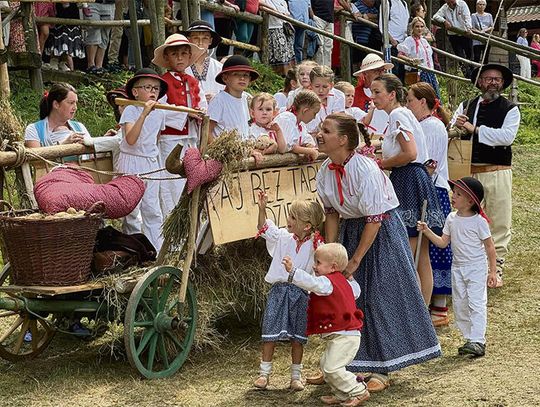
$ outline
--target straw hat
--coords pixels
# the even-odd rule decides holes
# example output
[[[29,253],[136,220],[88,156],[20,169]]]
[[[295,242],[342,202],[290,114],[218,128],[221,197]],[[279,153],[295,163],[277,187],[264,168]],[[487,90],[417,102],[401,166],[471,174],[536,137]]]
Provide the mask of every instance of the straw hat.
[[[395,66],[391,63],[385,63],[383,59],[376,54],[370,53],[363,59],[359,71],[354,72],[353,76],[357,76],[361,73],[367,71],[382,68],[389,70]]]
[[[190,33],[195,32],[207,32],[211,34],[212,40],[211,45],[210,43],[209,49],[215,48],[222,41],[222,37],[216,32],[211,24],[206,21],[202,20],[195,20],[189,25],[188,29],[184,31],[179,32],[187,37],[188,37]]]
[[[472,84],[479,88],[478,83],[474,83],[479,74],[480,69],[480,75],[487,70],[497,70],[502,73],[503,79],[503,89],[504,89],[511,85],[513,79],[513,75],[512,71],[508,68],[502,65],[491,63],[480,66],[482,67],[477,67],[472,71],[470,79]]]
[[[215,78],[216,82],[220,84],[225,85],[222,79],[222,76],[224,73],[238,71],[246,71],[250,73],[251,81],[256,80],[260,75],[255,69],[251,67],[250,61],[246,57],[239,55],[233,55],[224,62],[221,72]]]
[[[189,64],[190,65],[206,52],[205,51],[189,41],[184,35],[180,34],[171,34],[165,41],[165,43],[158,47],[154,51],[154,57],[152,63],[156,65],[165,68],[169,68],[164,58],[164,52],[166,48],[176,46],[181,46],[183,45],[191,47],[191,58]]]
[[[165,95],[168,89],[168,85],[166,81],[159,76],[153,69],[148,68],[144,68],[137,71],[133,77],[127,82],[125,86],[125,90],[130,99],[135,99],[132,91],[135,84],[139,79],[145,78],[149,78],[157,80],[160,82],[160,90],[158,98],[159,99]]]

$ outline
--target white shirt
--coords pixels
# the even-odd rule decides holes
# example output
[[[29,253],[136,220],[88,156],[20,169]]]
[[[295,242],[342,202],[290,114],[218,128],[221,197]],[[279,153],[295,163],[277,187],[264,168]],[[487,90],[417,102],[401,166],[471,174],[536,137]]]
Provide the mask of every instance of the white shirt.
[[[131,145],[123,138],[120,143],[120,152],[127,154],[151,158],[155,158],[159,155],[159,150],[157,146],[158,137],[161,131],[167,126],[173,127],[181,130],[185,125],[185,119],[187,115],[184,113],[161,110],[156,109],[151,111],[144,121],[140,134],[135,144]],[[122,114],[119,123],[121,125],[128,123],[134,124],[141,115],[144,109],[143,107],[135,106],[127,106]]]
[[[437,161],[437,167],[433,173],[432,178],[436,186],[450,190],[450,187],[448,183],[449,174],[448,173],[448,159],[447,155],[448,151],[448,135],[445,127],[442,121],[434,116],[430,116],[420,122],[426,141],[426,146],[428,154],[428,158]]]
[[[276,100],[277,106],[280,109],[286,108],[287,106],[287,94],[286,96],[283,92],[279,92],[274,94],[274,99]]]
[[[341,112],[345,112],[345,96],[343,92],[337,89],[333,88],[330,92],[327,97],[326,105],[321,104],[321,107],[315,118],[313,120],[306,124],[308,132],[311,133],[318,131],[318,127],[324,120],[327,116],[333,113]]]
[[[45,119],[45,144],[41,145],[41,142],[35,123],[30,124],[26,127],[25,132],[24,141],[38,141],[40,144],[40,146],[51,146],[59,144],[69,136],[74,130],[69,128],[64,130],[51,131],[49,128],[49,121]],[[87,137],[91,137],[86,127],[82,123],[78,122],[81,128],[81,132],[83,132]]]
[[[201,90],[207,95],[215,96],[218,92],[225,89],[225,86],[216,82],[215,78],[221,71],[223,65],[218,61],[212,58],[207,57],[208,62],[208,66],[207,71],[205,76],[203,71],[200,74],[203,79],[199,80],[199,85]],[[185,72],[192,76],[196,77],[198,79],[193,73],[192,66],[186,68]]]
[[[402,52],[411,58],[416,58],[421,59],[420,67],[433,68],[433,51],[427,40],[422,36],[418,41],[418,47],[416,39],[412,36],[408,36],[404,41],[397,46],[398,51]]]
[[[453,255],[452,263],[459,266],[486,261],[486,255],[485,248],[483,241],[491,236],[491,234],[488,223],[483,217],[478,214],[468,217],[457,216],[457,212],[452,212],[447,217],[442,233],[450,237]]]
[[[345,219],[379,215],[397,207],[399,203],[390,180],[371,158],[355,153],[345,165],[345,174],[341,181],[344,200],[344,204],[340,205],[339,191],[334,171],[327,168],[331,162],[328,158],[321,166],[317,175],[317,192],[325,208],[333,208]]]
[[[275,10],[285,15],[290,16],[289,8],[285,0],[265,0],[265,4],[270,8]],[[283,28],[283,20],[275,16],[271,15],[270,14],[268,22],[269,24],[269,29]]]
[[[353,117],[357,122],[361,122],[363,118],[367,115],[367,113],[358,107],[353,107],[345,108],[345,113]]]
[[[446,21],[449,21],[453,27],[463,30],[467,31],[472,29],[472,23],[470,11],[466,2],[462,0],[457,0],[455,8],[451,9],[447,4],[444,4],[436,13],[433,17],[434,20],[443,23]],[[459,34],[449,31],[446,33],[449,35],[459,35]]]
[[[306,126],[303,122],[298,123],[297,117],[292,112],[286,111],[279,114],[274,120],[282,130],[287,146],[287,151],[291,151],[292,147],[295,145],[305,146],[306,145],[317,146],[312,136],[307,131]]]
[[[294,238],[292,233],[288,232],[286,228],[278,228],[272,220],[267,219],[265,224],[269,228],[261,235],[266,241],[266,245],[268,252],[272,259],[269,269],[265,277],[265,281],[272,284],[280,282],[287,282],[289,275],[283,266],[282,261],[285,256],[290,256],[293,262],[293,266],[309,272],[313,270],[314,254],[314,243],[311,238],[302,244],[297,252],[297,242]]]
[[[405,5],[405,0],[393,0],[389,12],[388,31],[391,36],[400,44],[405,38],[407,34],[408,23],[409,19],[409,11],[406,4]],[[383,15],[382,10],[379,14],[379,27],[383,28],[382,21]]]
[[[510,146],[514,141],[517,135],[521,118],[519,108],[516,106],[507,113],[501,128],[492,128],[482,125],[478,127],[478,139],[480,143],[493,147],[500,146]],[[464,106],[462,102],[454,114],[450,124],[454,124],[458,115],[463,114]],[[484,99],[480,97],[472,119],[468,121],[475,125],[480,104]]]
[[[393,110],[389,115],[389,124],[382,143],[382,153],[384,160],[398,155],[402,150],[397,138],[400,132],[408,143],[411,140],[408,134],[412,134],[416,143],[417,157],[413,162],[423,164],[428,158],[425,137],[421,127],[419,123],[410,110],[404,107],[400,107]]]
[[[214,136],[217,137],[224,131],[236,129],[243,140],[249,139],[249,123],[250,117],[248,105],[249,95],[245,91],[239,99],[222,90],[210,101],[208,108],[208,115],[211,120],[217,123],[214,130]]]
[[[379,109],[375,109],[373,115],[371,122],[369,125],[368,131],[371,133],[384,134],[385,131],[388,125],[388,114],[383,110]],[[372,97],[372,93],[370,88],[364,88],[365,95],[371,98]]]
[[[250,139],[255,140],[262,136],[269,136],[272,140],[277,141],[275,132],[273,130],[269,130],[263,127],[262,127],[255,123],[252,123],[250,127]]]

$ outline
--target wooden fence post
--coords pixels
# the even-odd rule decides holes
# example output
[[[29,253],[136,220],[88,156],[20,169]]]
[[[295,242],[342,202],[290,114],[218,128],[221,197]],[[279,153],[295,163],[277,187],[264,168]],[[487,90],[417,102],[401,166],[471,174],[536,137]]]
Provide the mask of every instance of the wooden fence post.
[[[189,9],[189,24],[196,20],[200,20],[201,16],[200,9],[200,4],[198,0],[190,0],[188,1]]]
[[[22,19],[22,23],[25,35],[26,47],[26,51],[29,53],[33,53],[41,55],[41,51],[39,49],[37,39],[38,37],[36,24],[34,18],[34,14],[31,8],[33,3],[27,2],[21,3]],[[43,82],[41,70],[40,68],[34,68],[29,70],[30,81],[32,89],[33,89],[39,92],[43,92]]]
[[[181,0],[181,16],[182,26],[183,30],[187,30],[190,24],[190,17],[189,12],[190,14],[189,0]]]
[[[260,54],[261,60],[263,64],[268,65],[269,63],[269,49],[268,45],[269,25],[269,14],[261,10],[262,17],[263,19],[261,27],[260,40],[260,50],[261,48]]]
[[[352,78],[351,75],[351,49],[347,44],[340,42],[340,50],[341,78],[346,81],[350,82]],[[345,38],[346,36],[348,21],[345,15],[341,14],[339,15],[340,27],[340,36]]]
[[[8,62],[0,64],[0,99],[4,100],[8,100],[10,96],[10,90],[9,77],[7,63]],[[0,32],[0,53],[7,52],[7,48],[5,46],[3,39],[3,32]],[[2,17],[0,13],[0,30],[2,26]]]
[[[129,10],[130,25],[131,39],[131,44],[134,48],[133,47],[134,53],[135,63],[137,70],[142,69],[143,66],[142,61],[142,56],[140,42],[139,29],[137,24],[137,20],[136,5],[135,0],[129,0],[128,6]]]

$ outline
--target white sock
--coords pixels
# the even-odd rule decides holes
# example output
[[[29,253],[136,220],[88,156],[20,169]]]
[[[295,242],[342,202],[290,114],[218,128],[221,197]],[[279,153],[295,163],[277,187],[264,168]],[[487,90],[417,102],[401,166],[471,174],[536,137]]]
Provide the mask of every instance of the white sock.
[[[272,370],[272,362],[269,362],[261,361],[260,366],[260,375],[265,376],[269,376]]]
[[[447,301],[446,295],[434,295],[432,299],[432,304],[433,306],[442,308],[446,307]]]
[[[294,380],[301,380],[301,371],[303,367],[303,365],[301,364],[291,364],[291,379]]]

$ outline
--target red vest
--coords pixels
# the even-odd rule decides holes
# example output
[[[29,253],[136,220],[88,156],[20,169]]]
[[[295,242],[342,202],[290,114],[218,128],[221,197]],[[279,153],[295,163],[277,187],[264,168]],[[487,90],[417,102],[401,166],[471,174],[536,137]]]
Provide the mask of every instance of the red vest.
[[[371,101],[371,98],[365,94],[364,89],[364,82],[363,78],[359,78],[355,89],[355,93],[354,97],[353,106],[358,107],[364,111],[367,112]]]
[[[330,296],[320,296],[314,293],[310,294],[308,305],[307,335],[320,334],[326,334],[334,332],[343,331],[361,330],[363,323],[363,314],[361,310],[357,309],[353,293],[352,288],[347,280],[341,272],[335,272],[325,276],[331,281],[334,290]]]
[[[190,75],[181,73],[175,73],[180,79],[175,78],[171,72],[167,72],[161,77],[168,83],[167,102],[172,105],[189,107],[198,109],[200,100],[199,89],[199,81]],[[167,126],[161,133],[163,135],[188,135],[188,119],[185,126],[182,130],[175,129]],[[191,106],[188,106],[188,94],[191,99]]]

